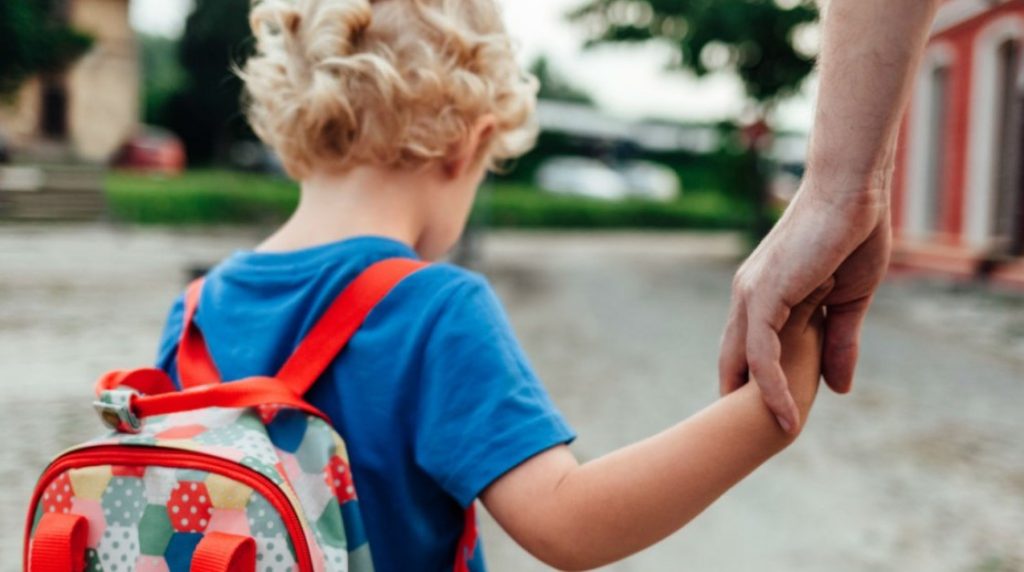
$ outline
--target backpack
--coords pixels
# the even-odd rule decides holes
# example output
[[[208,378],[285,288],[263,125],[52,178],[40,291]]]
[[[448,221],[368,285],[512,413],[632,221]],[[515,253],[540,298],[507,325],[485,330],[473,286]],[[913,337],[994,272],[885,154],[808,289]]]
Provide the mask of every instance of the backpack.
[[[344,443],[324,414],[301,398],[327,369],[376,304],[404,278],[425,265],[411,259],[391,259],[372,265],[337,297],[276,375],[223,383],[194,319],[203,283],[200,278],[186,290],[182,332],[177,350],[180,391],[165,372],[154,369],[122,370],[106,374],[98,381],[95,407],[112,432],[64,452],[49,465],[36,485],[27,517],[23,560],[26,572],[358,572],[374,570]],[[455,572],[466,572],[476,543],[476,520],[472,505],[466,512],[465,528],[453,559]]]

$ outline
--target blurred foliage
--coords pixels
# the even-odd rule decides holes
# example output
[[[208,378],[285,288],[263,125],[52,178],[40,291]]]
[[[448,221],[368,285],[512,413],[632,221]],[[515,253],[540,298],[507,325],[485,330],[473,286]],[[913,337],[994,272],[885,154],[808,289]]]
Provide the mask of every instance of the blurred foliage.
[[[253,137],[241,111],[242,82],[232,71],[232,66],[240,66],[250,54],[253,44],[248,23],[250,0],[195,0],[194,7],[188,18],[178,49],[179,62],[187,77],[183,87],[168,100],[162,123],[181,137],[186,147],[190,164],[206,164],[225,156],[232,142]]]
[[[544,100],[558,101],[588,105],[594,105],[594,100],[590,95],[570,82],[557,70],[553,66],[547,57],[541,56],[535,60],[529,68],[529,72],[539,80],[540,88],[537,98]]]
[[[121,172],[111,173],[107,179],[107,198],[113,216],[120,221],[143,224],[273,224],[283,221],[293,210],[298,199],[297,184],[285,179],[252,174],[215,170],[189,171],[180,177],[166,178]],[[535,228],[692,228],[708,229],[739,228],[749,224],[751,213],[742,202],[713,191],[692,191],[670,204],[636,200],[619,202],[608,202],[578,197],[550,195],[528,185],[498,182],[486,185],[474,213],[475,220],[488,226]]]
[[[569,14],[569,19],[583,27],[587,35],[587,44],[657,42],[670,47],[674,56],[669,68],[690,70],[699,77],[716,72],[733,73],[740,79],[760,121],[765,121],[778,101],[797,92],[815,65],[815,56],[799,43],[799,34],[817,22],[818,10],[816,0],[692,0],[684,2],[673,0],[589,0]],[[745,197],[754,216],[748,229],[752,243],[756,243],[768,233],[775,219],[770,204],[769,182],[772,168],[760,155],[756,145],[749,144],[747,149],[735,156],[737,196]]]
[[[814,68],[814,56],[798,49],[796,37],[801,28],[813,24],[819,13],[814,0],[792,0],[784,3],[777,0],[693,0],[682,2],[675,0],[590,0],[569,15],[570,19],[585,28],[589,45],[613,42],[634,42],[659,41],[672,47],[677,57],[671,66],[691,70],[699,76],[718,71],[733,72],[740,78],[750,99],[765,107],[795,92]]]
[[[178,60],[178,42],[170,38],[140,34],[139,39],[141,64],[143,71],[142,100],[143,120],[146,124],[167,126],[167,115],[168,105],[174,96],[186,83],[187,77]]]
[[[63,3],[58,0],[1,0],[0,5],[0,96],[13,94],[27,78],[38,73],[58,73],[90,48],[93,42],[91,37],[68,26],[65,18],[61,17],[59,9]]]
[[[222,170],[194,170],[177,177],[152,176],[127,172],[112,172],[106,179],[106,190],[109,207],[114,218],[124,222],[144,224],[225,224],[277,223],[283,221],[294,210],[298,200],[298,185],[290,180],[263,175]]]
[[[714,152],[705,154],[677,150],[660,152],[647,150],[625,143],[603,142],[552,132],[541,132],[534,150],[508,165],[505,171],[493,177],[499,182],[528,185],[534,183],[538,169],[548,158],[560,156],[581,156],[598,158],[610,164],[630,160],[644,160],[657,162],[672,169],[677,175],[684,190],[698,189],[704,191],[723,193],[727,198],[751,201],[749,181],[744,170],[746,164],[745,151],[736,142],[736,129],[732,123],[726,122],[719,126],[723,143],[722,147]]]
[[[665,203],[641,200],[629,200],[614,202],[581,197],[549,194],[530,186],[496,184],[487,188],[475,205],[474,223],[487,227],[510,228],[597,229],[622,228],[702,229],[738,229],[749,225],[751,213],[744,203],[733,200],[721,193],[708,191],[693,191],[672,202]]]

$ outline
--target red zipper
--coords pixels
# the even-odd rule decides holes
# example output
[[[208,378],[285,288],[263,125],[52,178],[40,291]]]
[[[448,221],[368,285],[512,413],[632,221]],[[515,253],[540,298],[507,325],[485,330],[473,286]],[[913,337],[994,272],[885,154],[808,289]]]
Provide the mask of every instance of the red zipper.
[[[284,519],[287,530],[295,545],[299,572],[313,572],[313,567],[309,546],[300,520],[291,502],[277,484],[263,474],[235,463],[209,454],[158,447],[136,447],[124,445],[92,447],[71,452],[55,460],[44,472],[34,492],[25,528],[25,538],[23,559],[26,563],[30,532],[40,497],[45,489],[56,476],[70,469],[102,465],[147,466],[157,466],[169,468],[181,468],[213,472],[242,483],[263,495]]]

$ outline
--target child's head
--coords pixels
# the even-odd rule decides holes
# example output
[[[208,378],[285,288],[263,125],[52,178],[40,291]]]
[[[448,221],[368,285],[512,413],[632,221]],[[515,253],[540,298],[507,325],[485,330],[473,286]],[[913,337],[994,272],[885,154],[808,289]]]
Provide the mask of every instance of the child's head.
[[[246,85],[249,119],[257,134],[277,151],[290,175],[301,180],[319,171],[341,172],[365,165],[399,169],[413,169],[451,160],[471,146],[474,162],[487,167],[528,151],[535,138],[534,116],[536,81],[520,70],[494,0],[255,0],[250,20],[257,42],[256,52],[241,72]]]

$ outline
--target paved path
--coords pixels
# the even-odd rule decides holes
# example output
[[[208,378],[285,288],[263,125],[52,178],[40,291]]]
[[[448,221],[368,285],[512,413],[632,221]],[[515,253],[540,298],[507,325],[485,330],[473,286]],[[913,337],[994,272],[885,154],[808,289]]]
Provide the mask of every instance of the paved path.
[[[678,535],[609,571],[785,572],[894,570],[995,572],[1024,571],[1024,361],[997,336],[961,335],[960,323],[919,318],[928,299],[911,285],[888,285],[868,323],[857,392],[849,399],[823,395],[803,438]],[[727,237],[675,234],[639,235],[502,235],[485,240],[478,266],[492,278],[535,365],[580,436],[574,450],[586,460],[667,427],[714,399],[717,340],[723,321],[736,245]],[[8,397],[0,423],[0,484],[0,571],[18,570],[21,517],[31,483],[47,459],[62,448],[99,429],[88,406],[90,381],[107,368],[149,363],[167,304],[184,283],[188,267],[210,263],[257,237],[240,231],[195,235],[102,227],[46,227],[0,225],[0,377]],[[525,555],[488,521],[484,533],[493,571],[548,570]]]

